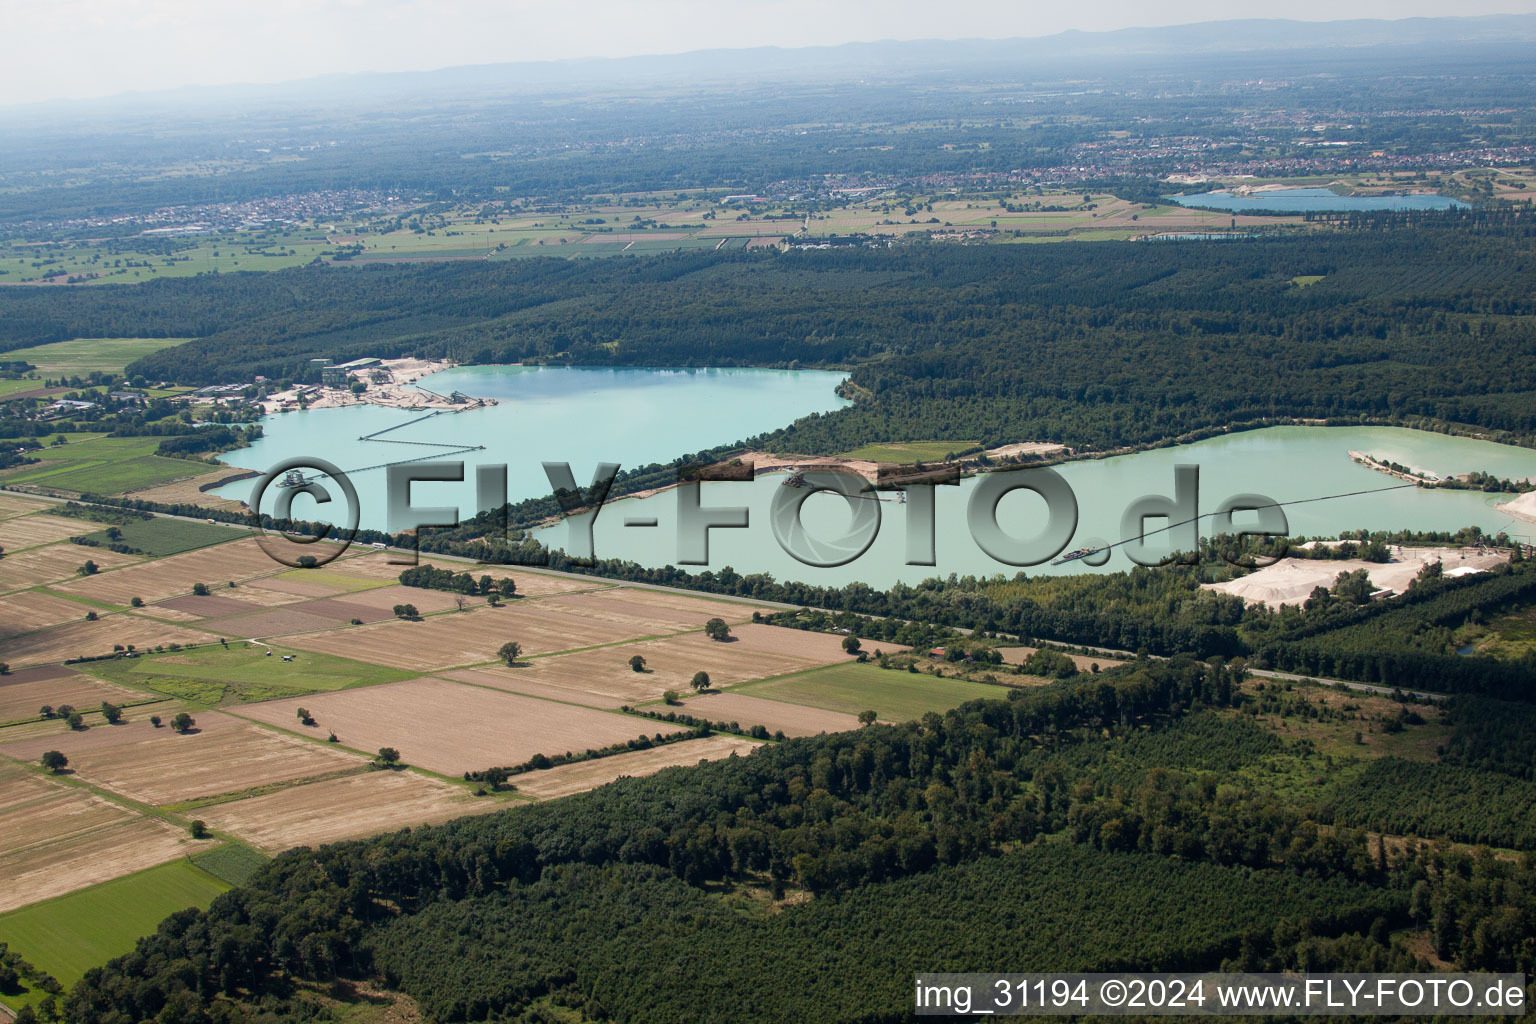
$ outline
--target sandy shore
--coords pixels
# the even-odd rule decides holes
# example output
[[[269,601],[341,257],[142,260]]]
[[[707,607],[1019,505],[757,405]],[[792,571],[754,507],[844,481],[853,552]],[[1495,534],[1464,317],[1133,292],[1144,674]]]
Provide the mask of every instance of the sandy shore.
[[[1521,495],[1508,502],[1494,506],[1498,511],[1524,521],[1536,523],[1536,490]]]
[[[493,399],[474,398],[467,402],[452,402],[448,396],[441,396],[414,386],[420,379],[453,367],[453,362],[404,358],[384,360],[379,368],[362,371],[358,375],[368,386],[362,394],[354,394],[348,389],[317,387],[303,387],[271,395],[261,405],[264,412],[273,413],[299,409],[299,397],[304,396],[304,407],[311,409],[334,408],[365,404],[408,410],[461,409],[497,404]],[[374,373],[387,374],[387,381],[374,381]]]
[[[1490,549],[1437,547],[1393,547],[1393,559],[1385,564],[1356,560],[1319,560],[1286,558],[1268,567],[1227,582],[1204,585],[1208,589],[1242,597],[1245,601],[1277,608],[1282,604],[1301,605],[1317,586],[1330,588],[1340,574],[1365,569],[1375,587],[1403,593],[1426,564],[1439,561],[1447,573],[1463,568],[1488,570],[1508,560],[1508,554]]]

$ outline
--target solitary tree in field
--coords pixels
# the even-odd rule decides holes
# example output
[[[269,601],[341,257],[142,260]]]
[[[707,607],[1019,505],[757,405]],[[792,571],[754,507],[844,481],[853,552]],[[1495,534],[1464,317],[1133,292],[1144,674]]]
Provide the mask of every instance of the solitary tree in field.
[[[86,612],[85,619],[87,621],[97,621],[99,617],[98,613],[93,610]]]
[[[629,665],[632,671],[638,673],[645,671],[646,661],[643,656],[637,654],[630,657],[629,661]]]
[[[137,608],[143,607],[145,602],[142,597],[135,596],[131,598],[130,603],[132,607]]]
[[[205,822],[199,818],[190,823],[189,830],[193,839],[204,839],[208,838],[210,834]]]
[[[469,598],[463,594],[455,594],[454,601],[457,610],[462,611],[466,610],[469,604]]]
[[[705,623],[704,632],[714,641],[726,641],[731,635],[729,627],[724,620],[718,617],[712,617]]]
[[[171,723],[173,730],[180,734],[186,734],[195,724],[195,720],[191,715],[186,712],[180,712],[172,718]]]
[[[56,774],[66,767],[69,759],[61,752],[56,750],[50,750],[43,753],[41,760],[41,766]]]
[[[377,763],[382,767],[392,767],[397,766],[400,762],[400,755],[397,749],[390,747],[379,748],[377,759]]]
[[[707,672],[703,671],[699,671],[694,674],[690,682],[691,687],[696,691],[702,692],[710,687],[710,678]]]
[[[843,638],[841,645],[843,650],[849,654],[858,654],[861,649],[861,644],[859,639],[854,636],[850,635]]]
[[[81,714],[77,712],[73,712],[66,717],[68,726],[72,730],[81,730],[85,728],[83,718]]]
[[[87,576],[96,574],[100,569],[93,560],[87,560],[84,564],[79,567],[76,571],[78,575]]]
[[[162,718],[158,715],[151,715],[149,720],[153,728],[160,728],[162,724]]]
[[[207,596],[209,593],[209,587],[204,583],[199,582],[193,584],[192,589],[193,596]]]
[[[510,667],[514,665],[522,652],[521,645],[515,641],[508,641],[499,648],[497,653],[498,657]]]
[[[306,726],[311,726],[315,724],[310,712],[307,708],[299,707],[296,711],[297,718]]]
[[[857,717],[861,725],[871,725],[877,720],[877,713],[873,710],[864,710],[859,713]]]
[[[118,724],[122,718],[122,709],[119,707],[107,701],[103,701],[101,705],[101,712],[103,717],[108,724]]]
[[[668,689],[663,692],[662,698],[665,704],[670,705],[674,705],[678,704],[680,700],[680,696],[676,690]]]

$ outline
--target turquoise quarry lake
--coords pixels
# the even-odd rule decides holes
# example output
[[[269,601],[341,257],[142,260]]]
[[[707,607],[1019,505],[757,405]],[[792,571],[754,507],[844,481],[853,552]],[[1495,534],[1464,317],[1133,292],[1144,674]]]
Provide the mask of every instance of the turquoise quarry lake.
[[[222,456],[227,465],[263,471],[292,456],[318,456],[347,471],[358,491],[362,526],[385,530],[384,471],[351,472],[355,469],[434,454],[465,460],[467,484],[415,484],[412,494],[416,505],[461,505],[466,517],[472,514],[475,465],[507,464],[509,500],[516,501],[551,494],[542,461],[569,461],[580,484],[586,485],[597,462],[617,462],[626,470],[745,439],[812,413],[832,411],[849,403],[833,392],[844,373],[743,368],[658,369],[513,366],[458,367],[423,379],[420,384],[442,395],[455,391],[497,401],[498,405],[418,420],[423,414],[370,405],[289,412],[264,417],[264,437],[251,446]],[[254,482],[242,481],[219,489],[220,496],[246,501]],[[485,450],[449,456],[454,446],[483,445]],[[410,423],[374,441],[360,440],[364,435]],[[277,489],[269,489],[263,508],[270,512]],[[308,501],[300,497],[294,511],[300,514]]]
[[[439,449],[361,441],[360,436],[409,422],[420,414],[365,405],[268,416],[259,443],[223,457],[228,464],[262,471],[291,456],[319,456],[347,470],[450,450],[452,445],[486,445],[485,450],[465,453],[466,483],[416,483],[411,496],[417,506],[457,506],[464,518],[475,513],[474,465],[507,464],[509,497],[514,501],[550,493],[541,462],[570,461],[577,481],[585,486],[599,460],[635,467],[745,438],[847,404],[832,391],[843,375],[816,371],[490,367],[456,368],[422,382],[433,390],[498,398],[498,406],[436,416],[384,436],[444,446]],[[1231,494],[1258,493],[1283,502],[1365,490],[1376,492],[1286,508],[1291,534],[1334,535],[1346,529],[1458,529],[1468,525],[1530,537],[1536,529],[1492,508],[1510,496],[1415,488],[1381,491],[1401,482],[1351,461],[1351,449],[1441,475],[1480,470],[1511,478],[1536,477],[1536,451],[1465,438],[1398,428],[1285,426],[1225,435],[1193,444],[1056,467],[1076,495],[1080,524],[1068,549],[1121,539],[1121,517],[1129,501],[1144,494],[1173,495],[1175,465],[1200,466],[1199,511],[1210,512]],[[984,554],[968,533],[965,508],[978,479],[936,489],[936,566],[905,565],[907,505],[880,502],[881,525],[873,545],[858,559],[834,568],[806,567],[782,550],[769,526],[769,510],[785,475],[765,472],[753,482],[704,484],[703,505],[749,508],[749,528],[711,530],[709,566],[831,586],[860,581],[879,588],[948,573],[986,575],[1019,571]],[[610,501],[594,523],[595,554],[659,567],[677,562],[676,489],[645,498]],[[1031,538],[1042,530],[1045,503],[1029,491],[1016,491],[998,504],[999,523],[1012,535]],[[847,501],[823,492],[806,500],[802,519],[809,533],[829,539],[841,535],[851,519]],[[364,527],[385,528],[383,470],[352,473]],[[566,547],[568,525],[559,523],[536,534],[546,546]],[[1030,574],[1096,571],[1080,561],[1026,569]],[[251,480],[222,488],[225,497],[248,498]],[[297,498],[294,513],[320,519],[308,497]],[[1117,549],[1103,571],[1129,568],[1132,563]],[[626,519],[656,519],[656,527],[626,526]]]
[[[1242,194],[1220,191],[1184,196],[1166,196],[1179,205],[1237,212],[1269,211],[1291,213],[1309,212],[1400,211],[1443,210],[1469,205],[1448,197],[1424,193],[1366,196],[1341,196],[1326,188],[1289,188]]]

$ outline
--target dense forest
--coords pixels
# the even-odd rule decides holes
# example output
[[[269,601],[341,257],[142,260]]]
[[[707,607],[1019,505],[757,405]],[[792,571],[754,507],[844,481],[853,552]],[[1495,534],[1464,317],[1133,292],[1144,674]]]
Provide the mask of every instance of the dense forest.
[[[848,366],[854,406],[803,420],[764,440],[780,450],[833,453],[873,441],[964,437],[987,445],[1045,438],[1088,449],[1163,441],[1226,425],[1296,417],[1471,425],[1518,440],[1536,436],[1536,377],[1523,318],[1536,311],[1535,217],[1530,214],[1463,212],[1403,220],[1384,215],[1362,229],[1223,245],[1115,243],[964,247],[936,245],[781,254],[687,254],[641,260],[529,260],[413,266],[315,267],[272,273],[157,281],[134,287],[0,290],[0,349],[81,336],[197,336],[200,340],[153,354],[128,367],[130,374],[195,383],[309,378],[314,356],[446,356],[461,362],[557,362],[578,364]],[[1293,277],[1324,277],[1301,289]]]
[[[414,997],[435,1021],[543,1020],[550,1005],[574,1008],[588,1021],[658,1022],[737,1018],[744,1008],[760,1021],[907,1020],[913,971],[977,968],[1423,970],[1406,936],[1425,928],[1435,955],[1469,969],[1533,970],[1536,863],[1433,846],[1385,848],[1365,831],[1397,826],[1416,803],[1358,798],[1398,768],[1389,760],[1310,799],[1287,798],[1273,784],[1287,764],[1317,774],[1326,762],[1306,741],[1285,742],[1250,721],[1240,670],[1179,657],[1006,695],[912,723],[766,745],[751,756],[614,784],[570,799],[359,842],[288,852],[208,909],[174,915],[132,953],[88,974],[62,1007],[75,1023],[328,1019],[312,983],[371,976]],[[1475,778],[1487,805],[1449,804],[1432,834],[1455,835],[1480,820],[1509,823],[1488,838],[1531,846],[1507,775],[1483,767],[1425,764],[1419,781],[1446,791]],[[1501,713],[1487,704],[1467,706],[1464,723]]]

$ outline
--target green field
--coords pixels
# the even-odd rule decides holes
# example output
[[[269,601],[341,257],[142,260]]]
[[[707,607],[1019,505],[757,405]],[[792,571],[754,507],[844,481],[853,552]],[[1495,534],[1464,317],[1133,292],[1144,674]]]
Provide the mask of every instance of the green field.
[[[192,907],[205,907],[231,886],[185,860],[178,860],[93,887],[0,915],[0,940],[25,959],[54,976],[67,989],[89,969],[132,950],[136,939],[151,932],[171,913]],[[45,993],[34,991],[4,998],[13,1007],[39,1002]]]
[[[93,339],[81,338],[7,352],[3,358],[7,360],[23,360],[36,366],[38,376],[86,375],[94,371],[121,373],[130,362],[161,349],[193,340],[188,338],[109,338]],[[42,384],[40,379],[33,386]]]
[[[875,711],[883,721],[901,721],[919,718],[929,712],[942,712],[974,699],[1001,699],[1007,695],[1008,689],[986,684],[878,668],[868,664],[844,664],[731,688],[731,692],[854,714],[867,709]]]
[[[32,456],[41,460],[4,475],[6,484],[31,484],[86,493],[111,494],[155,486],[210,471],[207,464],[153,455],[162,439],[155,437],[98,437],[54,447],[48,447]]]
[[[196,866],[232,885],[245,885],[261,867],[269,862],[269,857],[247,846],[236,843],[229,843],[194,855],[190,858]]]
[[[40,378],[24,378],[8,379],[0,379],[0,400],[25,392],[44,389],[44,381]],[[55,393],[62,394],[69,389],[53,389]]]
[[[136,658],[92,663],[88,669],[103,679],[147,689],[207,706],[267,700],[403,680],[420,675],[329,655],[275,648],[269,657],[265,646],[236,642],[226,648],[215,645]],[[282,655],[294,654],[294,662],[282,662]]]
[[[944,461],[950,454],[974,448],[980,443],[976,441],[912,441],[908,442],[891,442],[870,444],[841,454],[841,458],[893,463],[932,462]]]
[[[249,536],[248,532],[212,525],[158,517],[149,520],[131,521],[116,527],[122,532],[120,542],[137,549],[152,557],[162,557]],[[103,530],[87,534],[88,538],[104,544],[112,543]]]

